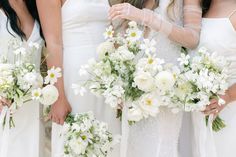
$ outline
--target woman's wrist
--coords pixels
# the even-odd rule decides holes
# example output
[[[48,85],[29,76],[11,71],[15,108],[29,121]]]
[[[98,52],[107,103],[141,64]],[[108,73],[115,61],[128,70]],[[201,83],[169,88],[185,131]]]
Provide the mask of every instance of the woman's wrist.
[[[230,89],[225,92],[225,95],[221,96],[221,98],[225,101],[225,105],[227,105],[232,102],[232,99],[230,93]]]

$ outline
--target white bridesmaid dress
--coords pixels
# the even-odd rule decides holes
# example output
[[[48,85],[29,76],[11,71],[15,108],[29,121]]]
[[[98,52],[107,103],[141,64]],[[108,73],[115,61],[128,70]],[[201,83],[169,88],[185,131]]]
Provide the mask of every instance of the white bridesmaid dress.
[[[183,113],[181,112],[174,114],[167,108],[162,108],[159,114],[154,118],[150,118],[137,123],[130,127],[128,135],[127,149],[121,146],[122,150],[122,154],[126,155],[121,157],[179,157],[178,145]],[[176,58],[180,57],[181,48],[178,44],[173,42],[169,40],[167,36],[161,33],[153,31],[150,36],[150,38],[155,39],[157,43],[157,51],[156,56],[165,59],[166,62],[169,63],[177,64]],[[167,8],[171,0],[161,0],[159,3],[159,7],[154,11],[158,13],[165,19],[169,20],[167,13]],[[182,20],[183,14],[183,0],[177,0],[176,2],[177,4],[175,10],[176,15],[177,19],[176,20],[177,24],[182,25],[183,19]]]
[[[84,78],[80,78],[78,72],[81,66],[88,63],[88,60],[97,56],[96,51],[97,46],[104,41],[103,33],[108,25],[108,18],[107,18],[109,6],[108,0],[67,0],[64,4],[62,8],[63,41],[63,51],[64,55],[63,61],[65,89],[66,95],[70,104],[72,108],[72,113],[81,113],[89,111],[93,111],[97,119],[108,123],[110,131],[115,134],[120,134],[120,121],[116,117],[116,113],[109,106],[105,104],[103,99],[95,96],[87,92],[84,96],[75,95],[71,87],[73,83],[84,80]],[[53,123],[52,134],[52,157],[62,157],[63,153],[63,137],[61,136],[62,126]],[[110,157],[119,157],[119,144],[110,155]]]
[[[192,116],[194,132],[193,139],[193,157],[236,157],[236,148],[235,150],[236,142],[236,135],[235,137],[236,129],[236,102],[231,102],[233,103],[228,104],[226,108],[220,113],[220,117],[225,121],[226,126],[227,127],[218,132],[214,132],[206,127],[204,115],[200,113],[193,113]],[[199,46],[202,47],[202,46],[207,48],[213,52],[217,52],[218,54],[227,58],[231,63],[229,70],[230,78],[230,85],[236,84],[236,31],[233,26],[230,20],[230,16],[226,18],[204,18],[202,24],[202,30],[200,44]],[[231,15],[235,14],[236,10],[231,14]]]
[[[0,130],[0,156],[3,157],[44,157],[42,153],[43,153],[43,139],[42,134],[43,136],[43,130],[42,123],[40,119],[40,107],[39,103],[32,102],[28,102],[21,107],[13,116],[15,123],[15,128],[10,129],[8,133],[9,133],[6,139],[3,139],[3,130]],[[11,56],[11,54],[6,54],[8,47],[8,42],[14,37],[7,31],[9,31],[17,37],[17,36],[12,30],[8,23],[8,29],[6,28],[7,24],[7,18],[4,12],[0,9],[0,55]],[[37,43],[40,45],[43,43],[39,33],[39,27],[37,23],[35,23],[34,28],[31,35],[27,41],[28,42],[32,42]],[[39,67],[41,58],[41,49],[39,49],[35,57],[33,62]],[[1,154],[6,151],[5,155]],[[10,59],[12,58],[7,58]]]

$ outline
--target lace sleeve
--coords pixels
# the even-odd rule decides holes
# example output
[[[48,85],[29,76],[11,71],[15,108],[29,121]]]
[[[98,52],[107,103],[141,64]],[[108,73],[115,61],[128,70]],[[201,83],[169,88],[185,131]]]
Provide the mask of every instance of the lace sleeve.
[[[169,39],[176,42],[185,47],[193,49],[194,48],[198,45],[200,36],[202,13],[201,7],[196,5],[185,5],[184,8],[184,26],[179,26],[175,24],[173,24],[164,19],[158,14],[157,14],[150,10],[144,8],[143,15],[144,13],[143,24],[149,27],[154,30],[161,32],[165,34],[169,37]]]

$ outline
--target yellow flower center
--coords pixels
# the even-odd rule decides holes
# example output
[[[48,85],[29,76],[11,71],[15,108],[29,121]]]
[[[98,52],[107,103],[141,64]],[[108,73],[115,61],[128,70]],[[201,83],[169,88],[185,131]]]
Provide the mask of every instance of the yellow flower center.
[[[151,106],[152,104],[152,100],[151,99],[147,99],[146,101],[146,105]]]
[[[131,35],[131,37],[136,37],[136,33],[134,32],[132,32]]]
[[[111,33],[113,32],[109,31],[107,33],[109,36],[113,34]]]
[[[39,97],[41,95],[37,92],[35,93],[34,94],[35,97]]]
[[[87,138],[87,136],[83,135],[81,138],[84,140],[88,139]]]
[[[151,58],[148,59],[148,64],[151,64],[155,61]]]
[[[55,76],[55,74],[51,73],[50,76],[50,78],[54,78]]]
[[[177,74],[174,73],[173,76],[175,80],[177,78]]]

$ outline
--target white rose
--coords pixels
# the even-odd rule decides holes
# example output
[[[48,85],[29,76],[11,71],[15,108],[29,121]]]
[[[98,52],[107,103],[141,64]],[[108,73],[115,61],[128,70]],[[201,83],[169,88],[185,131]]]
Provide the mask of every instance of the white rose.
[[[161,105],[161,104],[158,100],[158,98],[156,94],[152,93],[150,94],[143,95],[141,98],[140,105],[140,106],[143,112],[145,117],[147,118],[149,116],[155,117],[159,112],[159,108]]]
[[[136,106],[132,106],[132,108],[128,110],[127,117],[128,121],[132,121],[137,122],[141,120],[142,120],[143,117],[141,109]]]
[[[134,79],[135,84],[137,85],[139,89],[145,92],[148,92],[153,90],[155,86],[155,81],[153,77],[152,77],[150,73],[146,72],[138,72]]]
[[[59,96],[59,93],[56,87],[52,85],[48,85],[42,89],[42,97],[40,99],[40,103],[42,103],[44,105],[51,105],[56,102]]]
[[[188,82],[180,82],[182,83],[178,83],[178,88],[175,89],[175,92],[176,96],[182,100],[184,100],[187,94],[193,93],[192,92],[192,85]]]
[[[156,85],[159,89],[163,91],[167,91],[173,88],[173,87],[175,83],[175,79],[172,73],[167,71],[163,71],[159,73],[158,73],[156,77]]]
[[[115,50],[114,44],[111,42],[107,41],[105,42],[100,44],[97,48],[97,52],[99,56],[100,59],[102,59],[108,54],[110,54],[114,52]]]

